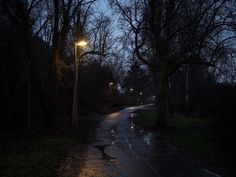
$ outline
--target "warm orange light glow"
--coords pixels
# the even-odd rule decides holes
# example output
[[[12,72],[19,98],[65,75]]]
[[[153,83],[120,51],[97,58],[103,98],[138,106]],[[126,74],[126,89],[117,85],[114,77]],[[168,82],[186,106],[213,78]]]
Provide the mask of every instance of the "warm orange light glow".
[[[83,47],[87,45],[88,43],[84,40],[80,41],[79,41],[75,43],[76,46],[80,46]]]

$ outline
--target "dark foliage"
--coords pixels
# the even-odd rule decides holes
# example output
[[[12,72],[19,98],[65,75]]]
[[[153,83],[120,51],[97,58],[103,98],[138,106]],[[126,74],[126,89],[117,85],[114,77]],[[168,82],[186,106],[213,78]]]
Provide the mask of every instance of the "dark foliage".
[[[236,112],[235,108],[236,102],[236,87],[232,85],[227,84],[214,81],[210,75],[206,73],[206,68],[202,67],[191,67],[189,75],[189,100],[186,111],[186,99],[185,101],[186,92],[185,88],[186,84],[186,71],[184,68],[178,72],[178,78],[176,74],[172,79],[170,93],[173,99],[173,106],[175,113],[180,114],[184,114],[191,117],[203,118],[210,118],[211,121],[208,123],[218,132],[217,136],[219,143],[221,146],[224,157],[231,161],[236,161],[236,156],[235,152],[236,144],[234,140],[236,121]]]
[[[117,87],[117,82],[113,71],[110,65],[102,65],[96,60],[95,60],[90,63],[86,65],[82,65],[81,68],[80,72],[79,89],[79,109],[80,113],[103,112],[107,110],[109,107],[109,109],[122,106],[124,102],[124,99],[122,95],[118,92]],[[113,85],[109,85],[112,81]]]

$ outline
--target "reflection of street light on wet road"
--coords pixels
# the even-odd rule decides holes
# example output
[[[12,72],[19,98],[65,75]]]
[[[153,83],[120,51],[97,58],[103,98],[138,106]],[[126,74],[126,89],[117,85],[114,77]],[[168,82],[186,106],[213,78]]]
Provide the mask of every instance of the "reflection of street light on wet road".
[[[83,40],[76,42],[74,47],[75,53],[75,75],[74,86],[73,103],[72,121],[72,128],[73,130],[77,130],[78,122],[78,78],[79,64],[79,60],[81,56],[81,52],[82,51],[78,50],[86,46],[87,44],[87,42]]]

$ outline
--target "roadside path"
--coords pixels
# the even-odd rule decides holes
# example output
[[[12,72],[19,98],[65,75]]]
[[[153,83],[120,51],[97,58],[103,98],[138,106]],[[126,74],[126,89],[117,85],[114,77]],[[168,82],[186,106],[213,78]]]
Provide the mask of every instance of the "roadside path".
[[[183,159],[180,153],[175,149],[165,144],[161,137],[156,134],[143,130],[139,127],[133,124],[131,116],[132,112],[138,109],[144,109],[149,106],[138,106],[136,107],[130,107],[114,113],[103,116],[103,118],[96,131],[96,135],[92,138],[92,142],[81,147],[75,146],[65,162],[61,171],[61,176],[64,177],[70,176],[83,177],[220,177],[215,174],[207,170],[202,169],[198,166]]]

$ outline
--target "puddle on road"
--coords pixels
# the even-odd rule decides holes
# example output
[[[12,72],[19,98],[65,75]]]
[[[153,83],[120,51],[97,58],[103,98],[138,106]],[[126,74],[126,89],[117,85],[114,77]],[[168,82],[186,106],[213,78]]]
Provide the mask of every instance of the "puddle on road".
[[[131,130],[133,130],[135,126],[133,122],[131,120],[131,127],[130,125]]]
[[[114,144],[117,138],[116,133],[118,124],[114,126],[110,129],[111,140],[112,140],[111,144],[107,144],[97,145],[93,146],[93,147],[98,149],[101,153],[102,155],[102,159],[109,160],[107,161],[111,161],[117,158],[111,156],[105,152],[105,149],[110,146]]]
[[[146,134],[144,130],[142,130],[142,128],[134,124],[132,120],[135,116],[135,115],[134,113],[130,113],[129,117],[130,119],[130,128],[132,132],[134,131],[140,135],[140,133],[143,137],[143,141],[148,145],[151,145],[151,141],[152,133],[150,132],[146,132]]]
[[[108,145],[97,145],[93,146],[93,147],[98,149],[101,153],[102,155],[102,159],[104,159],[110,161],[112,161],[117,158],[111,156],[105,152],[105,149],[109,146],[111,146],[111,144],[106,144]]]
[[[137,115],[134,113],[130,113],[129,118],[132,119]]]
[[[114,144],[117,138],[115,131],[116,130],[112,128],[110,131],[112,140],[112,143],[110,144]]]
[[[126,140],[126,141],[128,145],[130,151],[131,149],[132,151],[132,145],[129,141],[127,137]]]
[[[151,140],[150,142],[152,134],[153,133],[149,132],[148,133],[144,135],[143,139],[144,141],[147,145],[151,145]]]
[[[136,132],[138,135],[139,133],[139,135],[144,133],[144,130],[140,127],[134,124],[132,120],[130,120],[130,128],[132,132]]]

